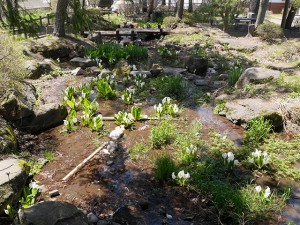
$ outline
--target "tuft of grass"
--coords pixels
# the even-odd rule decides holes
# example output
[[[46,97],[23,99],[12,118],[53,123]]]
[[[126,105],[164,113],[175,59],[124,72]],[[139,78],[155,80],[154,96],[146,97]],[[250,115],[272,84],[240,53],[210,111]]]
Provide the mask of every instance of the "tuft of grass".
[[[173,161],[169,155],[165,154],[157,158],[155,162],[154,175],[156,179],[160,182],[166,181],[170,179],[173,172],[177,172],[175,171],[177,170],[175,162]]]
[[[140,159],[141,158],[145,158],[147,153],[149,150],[148,145],[147,147],[144,143],[140,142],[137,142],[139,143],[136,143],[133,147],[129,149],[129,154],[131,158],[131,159],[136,160]]]
[[[247,125],[247,130],[244,139],[244,143],[248,145],[252,145],[256,146],[260,143],[267,139],[269,134],[272,130],[272,126],[269,120],[264,119],[263,117],[259,117],[250,121]]]
[[[151,147],[154,148],[160,148],[165,145],[168,144],[169,144],[174,140],[175,136],[176,127],[167,120],[160,122],[160,124],[159,125],[154,127],[151,129],[150,138]]]
[[[49,150],[45,150],[43,153],[44,157],[49,161],[53,161],[54,159],[54,153],[53,152]]]

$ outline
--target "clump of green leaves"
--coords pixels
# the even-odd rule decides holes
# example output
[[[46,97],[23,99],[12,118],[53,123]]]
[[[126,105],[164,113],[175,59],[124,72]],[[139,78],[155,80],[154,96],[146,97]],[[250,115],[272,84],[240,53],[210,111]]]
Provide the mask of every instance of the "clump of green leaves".
[[[226,100],[218,100],[216,103],[215,107],[214,108],[214,112],[215,114],[219,114],[220,112],[224,111],[226,107],[225,108],[226,102]]]
[[[156,179],[160,182],[163,182],[168,180],[172,177],[172,173],[177,170],[175,162],[173,161],[169,155],[165,154],[157,158],[155,162],[154,175]]]
[[[129,127],[134,124],[134,119],[131,113],[130,113],[119,111],[118,113],[114,115],[115,123],[118,125],[124,125],[125,127]]]
[[[96,84],[96,90],[98,91],[98,95],[100,98],[111,99],[115,98],[117,94],[116,93],[116,85],[114,81],[105,79],[106,78],[102,78],[98,80]]]
[[[39,189],[35,187],[31,187],[25,186],[23,190],[23,195],[19,201],[22,207],[23,208],[27,208],[34,204],[36,200],[36,198],[39,192]]]
[[[177,116],[179,112],[179,109],[177,105],[178,104],[172,103],[172,99],[169,97],[165,97],[162,101],[162,103],[157,104],[159,105],[154,105],[154,109],[157,116],[160,118],[165,115],[168,115],[173,117]]]
[[[107,63],[112,64],[113,64],[117,63],[120,59],[124,59],[131,60],[138,59],[142,60],[147,58],[148,54],[147,48],[130,44],[124,47],[120,46],[119,44],[109,43],[104,43],[102,44],[101,44],[96,47],[87,49],[86,54],[89,58],[94,59],[100,59]]]
[[[243,68],[239,62],[236,62],[230,69],[228,73],[228,83],[230,86],[234,86],[236,82],[237,82],[243,71]]]
[[[129,105],[134,103],[134,99],[135,89],[132,89],[126,88],[126,90],[124,90],[121,96],[121,98],[125,104]]]
[[[150,141],[152,148],[160,148],[164,145],[171,143],[174,140],[175,136],[175,131],[176,129],[174,125],[170,123],[171,122],[166,120],[159,123],[158,126],[152,127],[150,137]]]

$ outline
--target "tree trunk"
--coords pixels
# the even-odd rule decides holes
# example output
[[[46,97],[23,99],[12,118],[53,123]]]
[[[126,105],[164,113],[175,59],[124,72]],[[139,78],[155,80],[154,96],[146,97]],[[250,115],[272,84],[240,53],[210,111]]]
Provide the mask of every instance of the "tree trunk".
[[[190,12],[193,12],[193,0],[189,0],[188,11],[188,12],[192,13]]]
[[[295,16],[296,14],[297,8],[293,6],[292,6],[289,12],[286,20],[285,29],[291,29],[292,24]]]
[[[56,8],[55,18],[54,31],[54,35],[61,37],[65,36],[65,22],[67,15],[67,9],[69,2],[69,0],[58,0]]]
[[[265,18],[266,12],[268,8],[269,2],[269,0],[261,0],[260,3],[259,9],[256,22],[255,24],[255,28],[256,28],[261,24],[263,23]]]
[[[253,13],[252,18],[258,17],[257,16],[258,13],[260,0],[250,0],[249,5],[249,12]]]
[[[284,30],[285,27],[287,16],[289,6],[290,0],[285,0],[284,12],[283,13],[281,24],[281,28],[283,28]]]
[[[168,0],[168,7],[170,10],[171,6],[171,0]]]
[[[161,6],[162,5],[166,5],[166,0],[162,0]]]
[[[154,0],[149,0],[149,4],[148,15],[149,19],[152,13],[153,13],[154,5]]]
[[[147,0],[142,0],[142,12],[145,13],[147,12]]]
[[[184,7],[184,0],[178,0],[177,5],[178,3],[176,17],[180,19],[182,19],[183,15]]]

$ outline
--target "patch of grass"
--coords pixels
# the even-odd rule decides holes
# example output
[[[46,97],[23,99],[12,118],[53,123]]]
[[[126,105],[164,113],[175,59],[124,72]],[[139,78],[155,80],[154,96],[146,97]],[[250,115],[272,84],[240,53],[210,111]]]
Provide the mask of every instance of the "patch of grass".
[[[7,89],[12,87],[17,88],[18,84],[16,83],[21,80],[25,77],[27,73],[26,68],[24,64],[24,60],[25,60],[20,44],[14,41],[12,37],[9,36],[9,34],[1,30],[0,31],[0,97]]]
[[[165,155],[158,157],[155,162],[154,175],[155,177],[159,182],[163,182],[168,180],[171,179],[171,174],[177,170],[175,162],[173,161],[169,155],[165,154]]]
[[[145,158],[148,151],[149,151],[149,147],[144,144],[145,143],[139,142],[137,143],[136,143],[133,147],[129,149],[129,154],[131,159],[136,160],[140,159],[141,158]]]
[[[54,159],[54,153],[53,152],[49,150],[45,150],[43,153],[44,157],[49,161],[53,161]]]
[[[150,139],[151,147],[154,148],[160,148],[165,145],[168,144],[172,143],[173,139],[174,141],[176,128],[169,120],[165,120],[161,122],[156,126],[152,127],[150,135]]]
[[[244,143],[248,145],[256,146],[260,143],[267,139],[269,134],[272,130],[272,126],[269,120],[264,119],[263,117],[259,117],[250,121],[249,122],[247,125],[247,130],[244,139]]]
[[[38,160],[30,160],[26,162],[30,169],[30,173],[34,174],[38,174],[42,169],[44,165],[44,163]]]
[[[187,89],[183,79],[182,76],[178,75],[172,75],[174,76],[169,76],[161,77],[154,79],[150,81],[150,85],[154,87],[157,91],[160,97],[170,97],[174,99],[179,100],[183,99],[186,94]]]
[[[201,42],[207,38],[204,34],[200,33],[199,34],[195,33],[195,34],[186,35],[174,34],[168,35],[165,37],[165,41],[168,42],[180,45],[189,45]]]
[[[283,177],[288,178],[294,180],[300,180],[300,171],[295,165],[300,159],[299,147],[300,143],[300,137],[296,136],[295,138],[290,141],[281,140],[273,136],[271,138],[266,140],[264,145],[261,148],[269,153],[271,159],[270,164],[272,168],[275,172],[275,175],[278,179]]]
[[[244,219],[250,221],[254,222],[257,224],[261,224],[274,216],[274,214],[281,212],[285,206],[287,201],[290,197],[290,189],[288,188],[282,193],[280,193],[275,190],[271,190],[271,195],[267,198],[263,198],[262,193],[258,193],[255,189],[255,185],[248,185],[240,189],[240,193],[243,199],[245,199],[245,203],[248,207],[243,215]]]

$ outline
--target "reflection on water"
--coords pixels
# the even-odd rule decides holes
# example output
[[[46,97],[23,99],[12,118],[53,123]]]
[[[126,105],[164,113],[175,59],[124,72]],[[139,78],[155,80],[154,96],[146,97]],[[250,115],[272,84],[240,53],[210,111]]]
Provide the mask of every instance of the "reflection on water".
[[[200,106],[196,108],[197,111],[204,128],[208,130],[211,129],[223,135],[226,135],[227,137],[238,145],[242,145],[243,128],[232,123],[227,120],[227,119],[217,115],[214,115],[213,110],[211,107],[204,107]]]

